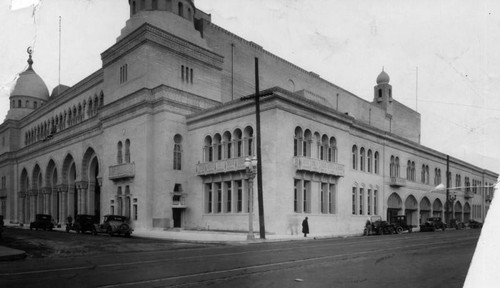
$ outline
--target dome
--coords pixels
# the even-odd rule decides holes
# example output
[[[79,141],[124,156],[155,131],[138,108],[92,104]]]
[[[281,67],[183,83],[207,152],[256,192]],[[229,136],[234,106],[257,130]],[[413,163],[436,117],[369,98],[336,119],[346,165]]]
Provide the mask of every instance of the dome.
[[[378,76],[376,80],[377,84],[388,84],[390,80],[390,78],[388,74],[383,70]]]
[[[26,70],[20,74],[12,91],[10,96],[27,96],[37,98],[44,101],[49,101],[49,93],[48,89],[46,85],[39,75],[32,69],[30,64],[30,67]]]

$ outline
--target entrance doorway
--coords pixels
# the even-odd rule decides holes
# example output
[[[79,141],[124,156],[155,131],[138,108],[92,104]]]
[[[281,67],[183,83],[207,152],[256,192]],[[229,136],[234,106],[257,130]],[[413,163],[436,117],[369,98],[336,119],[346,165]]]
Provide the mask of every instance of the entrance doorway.
[[[177,208],[173,208],[173,227],[176,228],[181,228],[182,219],[181,214],[182,216],[182,209]]]

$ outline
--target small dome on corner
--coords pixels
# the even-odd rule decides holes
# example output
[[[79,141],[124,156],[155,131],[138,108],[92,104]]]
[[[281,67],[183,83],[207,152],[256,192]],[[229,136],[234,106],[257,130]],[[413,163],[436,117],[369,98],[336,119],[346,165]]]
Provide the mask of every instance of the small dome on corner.
[[[388,74],[383,70],[382,71],[378,76],[376,80],[377,84],[388,84],[390,80],[390,78]]]

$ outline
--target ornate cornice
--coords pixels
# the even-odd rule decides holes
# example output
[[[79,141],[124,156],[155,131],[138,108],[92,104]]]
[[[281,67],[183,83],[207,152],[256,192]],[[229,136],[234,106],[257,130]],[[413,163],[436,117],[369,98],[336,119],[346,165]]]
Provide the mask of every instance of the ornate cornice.
[[[146,42],[149,42],[157,44],[173,52],[186,57],[203,62],[203,63],[219,70],[222,70],[223,60],[223,56],[206,49],[193,44],[185,40],[163,30],[151,25],[152,24],[145,23],[130,34],[102,53],[101,57],[103,64],[103,68],[109,65],[121,57],[128,52],[134,49],[138,46]]]

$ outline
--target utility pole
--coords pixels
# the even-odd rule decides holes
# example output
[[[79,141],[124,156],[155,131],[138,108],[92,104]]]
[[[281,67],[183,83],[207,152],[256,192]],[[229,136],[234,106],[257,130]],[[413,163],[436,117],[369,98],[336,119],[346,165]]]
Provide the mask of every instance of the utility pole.
[[[256,143],[257,169],[257,188],[259,220],[259,225],[260,239],[265,239],[265,226],[264,215],[263,192],[262,166],[261,140],[260,117],[260,97],[264,97],[272,95],[272,94],[259,95],[259,76],[258,59],[259,58],[255,57],[255,95],[248,96],[239,98],[243,101],[246,100],[251,100],[255,99],[256,131],[256,136],[257,140]]]

